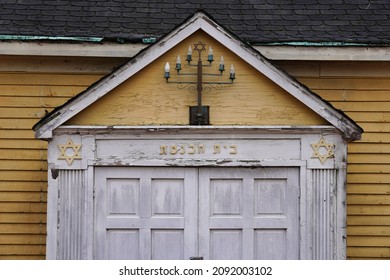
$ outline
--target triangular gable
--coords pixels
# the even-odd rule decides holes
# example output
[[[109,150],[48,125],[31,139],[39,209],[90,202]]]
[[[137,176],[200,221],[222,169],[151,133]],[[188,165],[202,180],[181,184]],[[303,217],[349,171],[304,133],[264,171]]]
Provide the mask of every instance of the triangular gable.
[[[118,69],[90,87],[84,92],[78,95],[54,110],[38,122],[33,128],[37,138],[46,139],[52,137],[52,131],[67,121],[137,73],[156,59],[199,30],[202,30],[211,36],[265,76],[323,118],[342,132],[347,140],[355,140],[360,139],[363,130],[354,122],[344,114],[322,99],[296,80],[275,66],[269,61],[255,50],[241,41],[232,34],[216,23],[203,13],[198,12],[183,24],[171,32],[159,41],[149,47]]]
[[[175,63],[178,56],[184,61],[189,47],[193,48],[194,43],[202,42],[207,50],[203,52],[202,84],[202,95],[201,104],[208,107],[209,123],[213,126],[313,126],[331,125],[327,121],[254,68],[202,30],[199,30],[156,59],[136,74],[63,124],[62,126],[100,126],[104,127],[131,126],[186,126],[191,123],[189,106],[196,106],[198,102],[198,96],[195,86],[197,78],[195,65],[198,59],[198,54],[193,54],[193,63],[182,63],[182,68],[179,74],[172,69],[170,78],[168,83],[163,76],[165,63],[170,62],[176,67]],[[230,71],[219,73],[219,63],[222,54],[228,71],[233,64],[238,78],[232,83],[229,82]],[[208,63],[208,51],[211,46],[215,59],[214,63]]]

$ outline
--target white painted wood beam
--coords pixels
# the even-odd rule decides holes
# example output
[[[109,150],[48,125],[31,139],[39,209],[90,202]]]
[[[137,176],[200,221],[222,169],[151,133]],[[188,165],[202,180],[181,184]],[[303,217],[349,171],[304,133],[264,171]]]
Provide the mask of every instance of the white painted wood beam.
[[[87,57],[125,57],[129,58],[134,56],[149,45],[139,43],[137,44],[102,43],[90,43],[86,42],[70,43],[62,42],[64,43],[50,42],[33,42],[11,41],[2,41],[0,44],[0,55],[10,55],[33,56],[55,56],[62,57],[66,56]]]
[[[338,47],[340,46],[335,47],[291,46],[255,46],[253,47],[269,59],[276,60],[301,60],[324,61],[390,61],[390,47]]]
[[[149,45],[138,43],[133,44],[131,43],[122,44],[116,43],[90,43],[86,42],[70,43],[65,42],[61,43],[53,42],[33,42],[11,41],[2,41],[0,44],[0,55],[40,56],[54,56],[61,57],[65,56],[84,57],[125,57],[129,58],[134,56]],[[332,47],[312,46],[252,46],[270,60],[303,60],[322,61],[326,60],[331,61],[390,61],[390,47],[385,46],[381,47],[365,47],[361,46],[345,47],[336,46]]]

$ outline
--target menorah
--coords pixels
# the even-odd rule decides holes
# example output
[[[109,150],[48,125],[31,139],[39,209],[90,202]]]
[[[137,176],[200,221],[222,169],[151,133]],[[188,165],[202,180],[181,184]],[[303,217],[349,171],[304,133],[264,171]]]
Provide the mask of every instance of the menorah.
[[[230,82],[214,81],[206,81],[202,78],[205,76],[223,76],[225,69],[224,57],[221,55],[219,66],[218,68],[219,74],[211,73],[204,73],[202,68],[211,67],[214,60],[213,50],[210,46],[207,58],[208,64],[203,64],[202,57],[202,52],[206,50],[206,44],[200,41],[195,43],[193,49],[189,46],[186,58],[187,64],[189,67],[193,66],[197,68],[197,72],[191,72],[185,73],[181,72],[182,66],[180,54],[178,55],[175,68],[178,76],[197,76],[197,80],[181,81],[174,81],[170,80],[171,76],[170,71],[170,66],[169,62],[166,63],[164,77],[167,83],[173,83],[177,84],[179,89],[188,88],[190,92],[192,91],[197,91],[197,106],[190,106],[190,125],[210,125],[209,116],[209,106],[202,106],[202,93],[209,91],[213,88],[216,89],[221,89],[223,84],[232,84],[235,78],[235,70],[233,64],[231,64],[229,76]],[[192,64],[192,54],[193,50],[198,52],[198,61],[196,65]]]

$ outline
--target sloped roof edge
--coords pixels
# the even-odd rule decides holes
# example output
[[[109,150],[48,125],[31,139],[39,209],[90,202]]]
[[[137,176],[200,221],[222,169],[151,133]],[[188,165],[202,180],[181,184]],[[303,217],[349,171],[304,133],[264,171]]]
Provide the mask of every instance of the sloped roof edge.
[[[199,11],[189,18],[182,24],[173,30],[154,44],[145,49],[122,66],[92,85],[85,91],[77,95],[61,106],[55,109],[35,124],[33,128],[36,138],[45,139],[51,138],[53,130],[58,127],[112,90],[145,67],[160,56],[197,31],[202,30],[210,35],[245,61],[266,76],[342,132],[345,138],[349,141],[360,139],[363,129],[356,124],[355,122],[342,112],[337,110],[329,103],[325,101],[302,84],[282,70],[275,66],[257,51],[247,44],[243,42],[231,32],[215,22],[210,16],[203,11]]]

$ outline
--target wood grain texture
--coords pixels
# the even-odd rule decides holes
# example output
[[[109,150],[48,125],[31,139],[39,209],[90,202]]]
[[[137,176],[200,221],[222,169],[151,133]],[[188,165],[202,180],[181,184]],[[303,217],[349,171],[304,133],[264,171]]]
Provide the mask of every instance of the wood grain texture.
[[[43,225],[35,224],[2,224],[0,229],[1,229],[0,233],[3,234],[40,234],[45,233],[45,228]]]
[[[390,193],[390,184],[349,184],[348,187],[348,193],[351,194],[385,194],[389,195]]]
[[[80,72],[86,74],[104,74],[111,71],[119,65],[123,64],[127,58],[115,58],[93,57],[88,58],[86,57],[69,57],[39,56],[35,57],[11,56],[3,56],[1,60],[2,62],[0,66],[0,72],[19,72],[50,73],[60,73],[58,74]]]
[[[369,217],[361,215],[354,216],[350,216],[349,215],[347,221],[348,225],[361,226],[370,226],[374,225],[379,226],[390,226],[390,219],[386,216],[374,215],[370,215]]]
[[[390,236],[390,226],[350,226],[348,229],[348,234],[353,235],[366,236],[377,236],[375,235],[382,236]]]
[[[390,257],[390,252],[389,248],[379,247],[372,247],[374,246],[368,247],[361,247],[355,246],[357,247],[348,246],[347,251],[348,255],[352,258],[367,259],[375,258],[376,259],[389,259]]]

